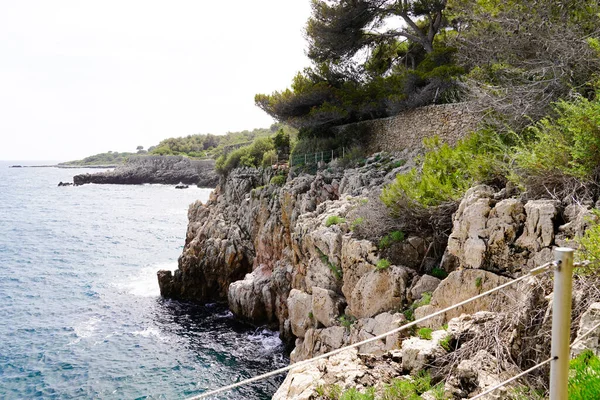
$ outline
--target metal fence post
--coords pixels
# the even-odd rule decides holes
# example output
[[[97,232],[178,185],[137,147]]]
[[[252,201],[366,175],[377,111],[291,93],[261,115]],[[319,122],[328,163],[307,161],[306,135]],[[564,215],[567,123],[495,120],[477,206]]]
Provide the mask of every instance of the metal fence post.
[[[568,385],[570,354],[570,336],[572,292],[573,248],[559,247],[554,250],[556,263],[554,276],[553,315],[552,323],[551,356],[555,359],[551,362],[550,379],[550,400],[564,400],[568,399]]]

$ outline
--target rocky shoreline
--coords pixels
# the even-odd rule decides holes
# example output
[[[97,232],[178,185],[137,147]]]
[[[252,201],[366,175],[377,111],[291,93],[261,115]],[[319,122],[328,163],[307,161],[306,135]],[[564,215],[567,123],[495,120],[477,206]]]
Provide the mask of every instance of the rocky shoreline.
[[[166,184],[175,185],[180,184],[211,188],[215,187],[218,181],[218,177],[214,169],[214,160],[194,160],[181,156],[145,156],[131,158],[123,165],[117,166],[114,170],[91,174],[81,174],[73,177],[73,182],[76,186],[90,183],[101,184]]]
[[[407,230],[405,237],[384,250],[376,241],[358,237],[355,227],[363,207],[394,176],[411,168],[418,152],[405,151],[394,155],[376,154],[362,168],[344,169],[331,165],[314,175],[289,176],[283,187],[269,183],[274,173],[270,170],[238,169],[221,181],[206,204],[197,201],[189,207],[186,241],[177,270],[157,272],[162,296],[203,302],[226,301],[236,317],[255,325],[266,325],[278,329],[283,339],[293,347],[291,362],[303,360],[394,329],[412,318],[423,317],[517,277],[552,258],[552,247],[568,244],[568,239],[583,231],[592,205],[563,204],[554,200],[523,200],[506,189],[477,186],[468,191],[451,218],[452,229],[442,252],[434,255],[430,250],[435,240],[430,234]],[[453,398],[468,398],[502,381],[549,351],[549,342],[539,340],[548,329],[550,279],[535,281],[526,280],[515,287],[434,318],[420,327],[431,329],[431,338],[414,337],[414,332],[392,336],[314,364],[291,371],[274,399],[323,399],[322,389],[334,385],[344,388],[380,387],[394,378],[408,379],[423,369],[432,368],[434,380],[443,378],[445,392]],[[490,350],[475,345],[496,325],[503,323],[510,364]],[[581,314],[595,299],[582,292],[577,303]],[[384,255],[393,261],[382,268]],[[455,367],[446,369],[451,358]]]

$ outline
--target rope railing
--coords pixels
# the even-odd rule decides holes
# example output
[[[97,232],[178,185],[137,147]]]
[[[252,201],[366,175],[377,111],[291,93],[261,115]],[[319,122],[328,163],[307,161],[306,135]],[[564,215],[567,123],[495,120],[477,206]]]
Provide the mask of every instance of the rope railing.
[[[341,353],[347,350],[359,347],[372,342],[383,339],[389,336],[411,328],[423,322],[465,305],[520,282],[530,277],[549,271],[549,267],[556,264],[554,262],[550,262],[533,269],[527,274],[482,293],[416,320],[384,333],[343,347],[306,360],[300,361],[278,369],[238,382],[186,399],[189,400],[197,400],[206,398],[255,382],[279,375],[290,370],[308,365],[316,361],[327,358]]]

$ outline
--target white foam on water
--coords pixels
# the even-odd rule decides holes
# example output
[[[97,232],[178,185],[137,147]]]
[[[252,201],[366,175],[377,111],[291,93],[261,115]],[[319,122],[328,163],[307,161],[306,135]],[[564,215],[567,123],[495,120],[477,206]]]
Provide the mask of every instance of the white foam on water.
[[[156,297],[160,296],[160,289],[158,284],[157,273],[161,269],[174,271],[177,267],[177,262],[162,264],[158,264],[141,268],[138,272],[126,278],[124,282],[117,283],[116,286],[128,293],[135,296],[148,297]]]
[[[142,330],[133,332],[131,333],[135,336],[140,336],[148,338],[151,337],[155,337],[163,341],[166,341],[166,338],[162,336],[160,331],[158,328],[154,327],[148,327]]]
[[[268,352],[273,351],[280,347],[283,343],[279,337],[279,333],[265,329],[261,329],[263,330],[258,330],[248,336],[251,341],[257,342]]]
[[[70,342],[69,345],[79,343],[83,339],[88,338],[93,336],[96,329],[96,325],[102,320],[96,317],[92,317],[87,320],[80,323],[73,327],[73,329],[77,337],[75,340]]]

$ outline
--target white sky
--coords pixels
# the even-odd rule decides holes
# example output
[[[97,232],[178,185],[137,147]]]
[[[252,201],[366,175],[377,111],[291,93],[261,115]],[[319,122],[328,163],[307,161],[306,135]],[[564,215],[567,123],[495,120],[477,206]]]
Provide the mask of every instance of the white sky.
[[[303,28],[310,14],[310,0],[235,0],[223,1],[181,0],[71,0],[0,0],[0,160],[71,160],[106,151],[134,151],[137,145],[148,147],[166,138],[199,133],[222,133],[269,126],[274,121],[254,104],[255,93],[269,93],[289,87],[293,76],[310,63],[304,54],[306,44],[303,35]]]

